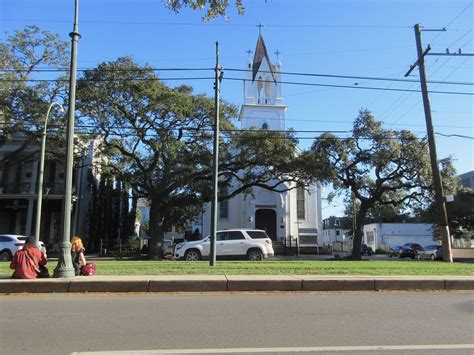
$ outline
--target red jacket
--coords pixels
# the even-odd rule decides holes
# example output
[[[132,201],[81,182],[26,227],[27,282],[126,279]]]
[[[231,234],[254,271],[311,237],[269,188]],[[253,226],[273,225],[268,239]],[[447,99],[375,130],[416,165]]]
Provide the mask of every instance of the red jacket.
[[[47,260],[44,255],[39,249],[33,247],[25,250],[20,250],[16,252],[14,256],[10,265],[10,268],[15,270],[12,277],[18,279],[37,279],[37,272],[40,266],[44,266],[47,262]]]

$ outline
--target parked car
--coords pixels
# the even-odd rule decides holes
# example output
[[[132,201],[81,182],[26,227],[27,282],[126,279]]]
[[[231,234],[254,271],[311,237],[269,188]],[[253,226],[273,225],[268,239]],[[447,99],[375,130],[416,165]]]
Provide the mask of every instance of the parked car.
[[[402,246],[397,245],[389,249],[388,255],[390,258],[394,257],[398,257],[400,253],[400,249],[402,249]]]
[[[13,256],[20,248],[21,250],[23,246],[27,237],[22,235],[4,234],[0,234],[0,261],[11,261]],[[40,248],[46,255],[46,248],[43,242],[40,242]]]
[[[403,244],[404,247],[408,247],[416,251],[420,250],[421,248],[422,250],[422,246],[420,244],[416,243],[407,243]]]
[[[173,237],[169,238],[165,238],[163,244],[163,254],[165,258],[173,258],[174,249],[176,244],[182,243],[186,241],[185,240],[184,237]]]
[[[411,247],[407,245],[402,245],[399,250],[399,255],[398,253],[399,258],[402,258],[409,257],[413,259],[415,258],[416,254],[417,251]]]
[[[373,251],[371,247],[370,247],[366,244],[361,244],[361,255],[364,255],[365,254],[369,256],[373,254]]]
[[[416,256],[417,260],[426,259],[434,260],[438,259],[442,259],[442,247],[439,245],[429,245],[417,251]]]
[[[274,251],[272,245],[272,241],[268,236],[265,231],[261,230],[239,229],[234,229],[230,230],[216,231],[216,257],[223,258],[244,258],[255,261],[260,260],[274,256]],[[174,249],[174,255],[175,259],[183,259],[189,261],[196,261],[210,256],[210,235],[200,240],[185,242],[177,244]]]

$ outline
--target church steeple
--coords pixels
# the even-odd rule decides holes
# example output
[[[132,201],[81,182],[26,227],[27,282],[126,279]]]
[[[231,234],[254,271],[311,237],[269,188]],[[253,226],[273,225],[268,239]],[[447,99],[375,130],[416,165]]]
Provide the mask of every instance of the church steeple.
[[[263,38],[261,34],[259,34],[252,66],[252,81],[255,81],[255,79],[263,61],[264,60],[265,60],[272,75],[273,81],[277,82],[276,81],[275,75],[272,69],[273,69],[271,64],[265,44]]]
[[[250,56],[251,51],[248,51],[249,57],[247,63],[247,68],[246,79],[244,85],[244,102],[249,104],[282,105],[283,101],[281,95],[281,85],[280,81],[281,63],[278,57],[275,64],[272,64],[261,32],[258,37],[253,59]]]
[[[247,51],[248,57],[246,67],[246,76],[244,82],[244,103],[241,108],[240,115],[240,119],[242,123],[242,128],[246,129],[253,128],[257,129],[284,130],[285,126],[285,115],[286,107],[283,102],[281,87],[281,64],[278,51],[276,62],[272,64],[262,35],[259,33],[255,51],[252,60],[251,51]]]

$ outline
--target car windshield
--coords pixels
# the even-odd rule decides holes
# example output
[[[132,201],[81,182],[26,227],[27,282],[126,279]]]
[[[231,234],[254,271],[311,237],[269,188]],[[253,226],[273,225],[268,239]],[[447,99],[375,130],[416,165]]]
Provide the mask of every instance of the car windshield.
[[[264,239],[269,238],[265,231],[247,231],[248,235],[253,239]]]

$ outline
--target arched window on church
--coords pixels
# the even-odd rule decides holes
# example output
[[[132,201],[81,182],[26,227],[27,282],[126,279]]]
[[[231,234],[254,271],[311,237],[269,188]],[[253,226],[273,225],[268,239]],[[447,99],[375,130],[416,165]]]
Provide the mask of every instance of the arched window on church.
[[[271,89],[271,84],[270,77],[267,75],[265,78],[265,104],[269,104],[270,103]]]
[[[305,218],[305,192],[304,188],[297,188],[297,219],[302,220],[306,219]]]
[[[264,83],[261,76],[258,77],[257,86],[257,91],[258,103],[263,103],[262,91],[264,87]]]
[[[268,130],[268,128],[269,128],[267,123],[263,123],[261,128],[264,130]]]

